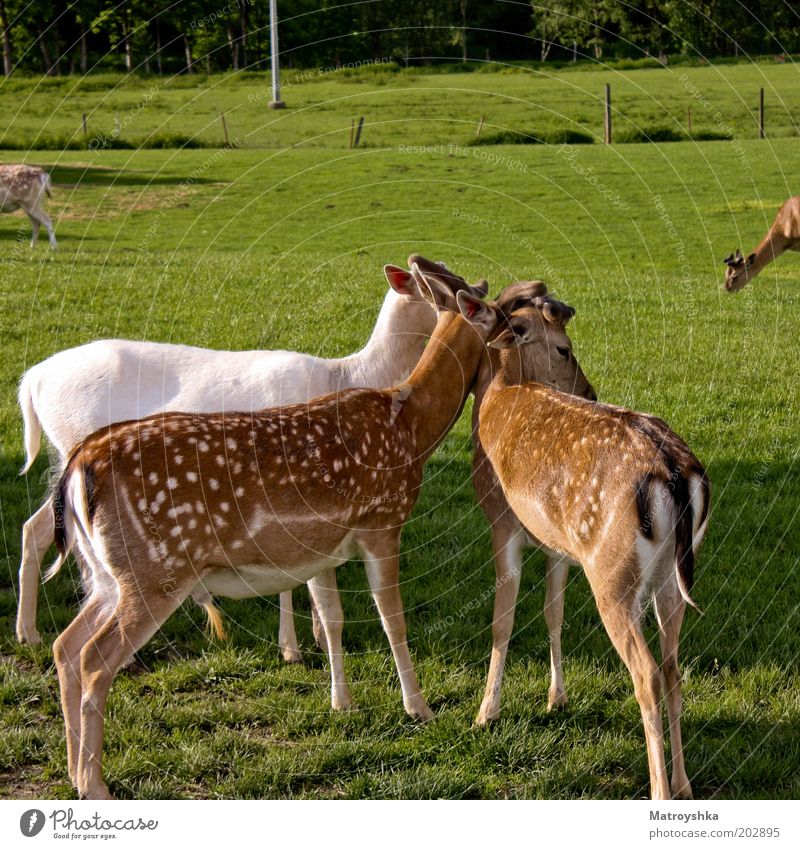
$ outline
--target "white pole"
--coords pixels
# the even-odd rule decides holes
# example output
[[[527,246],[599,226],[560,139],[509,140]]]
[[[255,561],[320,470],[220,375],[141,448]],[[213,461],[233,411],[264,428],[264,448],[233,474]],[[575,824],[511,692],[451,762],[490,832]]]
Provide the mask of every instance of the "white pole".
[[[275,109],[284,108],[285,104],[281,99],[279,59],[278,30],[277,0],[270,0],[270,20],[271,54],[272,96],[272,101],[268,104],[270,108]]]

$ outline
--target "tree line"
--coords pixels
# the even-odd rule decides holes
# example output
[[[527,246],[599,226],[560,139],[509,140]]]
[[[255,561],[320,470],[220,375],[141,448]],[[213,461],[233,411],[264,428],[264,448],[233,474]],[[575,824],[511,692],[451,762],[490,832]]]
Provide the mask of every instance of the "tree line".
[[[347,63],[393,59],[402,64],[436,63],[441,61],[502,60],[566,61],[679,54],[714,58],[742,54],[786,54],[800,51],[800,14],[796,4],[771,0],[639,0],[538,0],[532,3],[474,0],[279,0],[281,62],[288,67],[334,66]],[[0,19],[4,75],[19,71],[52,75],[112,71],[166,74],[266,68],[270,58],[268,0],[161,0],[0,0]]]

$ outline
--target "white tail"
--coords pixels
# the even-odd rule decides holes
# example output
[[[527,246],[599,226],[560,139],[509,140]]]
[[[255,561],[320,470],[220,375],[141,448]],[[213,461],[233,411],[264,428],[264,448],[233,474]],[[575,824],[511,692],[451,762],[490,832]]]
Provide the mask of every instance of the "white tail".
[[[26,462],[19,474],[26,474],[33,464],[40,450],[42,428],[33,400],[30,383],[30,371],[23,376],[20,383],[18,395],[19,405],[22,413],[24,433],[24,443],[26,455]]]
[[[52,185],[50,177],[47,172],[42,171],[40,175],[40,181],[43,189],[46,193],[48,197],[52,197],[52,193],[51,191]]]

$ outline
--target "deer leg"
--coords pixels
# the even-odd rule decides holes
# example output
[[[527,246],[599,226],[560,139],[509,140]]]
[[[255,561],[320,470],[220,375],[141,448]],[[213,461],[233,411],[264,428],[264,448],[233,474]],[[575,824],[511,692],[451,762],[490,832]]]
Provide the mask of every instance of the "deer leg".
[[[73,621],[55,641],[53,645],[53,655],[60,685],[62,709],[65,721],[68,773],[73,784],[77,786],[77,773],[80,748],[81,708],[82,688],[80,670],[80,653],[86,643],[97,630],[109,617],[109,606],[105,599],[93,595]]]
[[[494,611],[492,627],[492,648],[489,671],[483,699],[476,720],[476,725],[484,725],[498,716],[500,711],[500,695],[508,647],[512,633],[522,567],[522,551],[525,539],[525,533],[521,525],[515,522],[513,526],[506,525],[493,527],[493,543],[496,577]]]
[[[181,588],[180,595],[174,591],[166,593],[160,588],[140,585],[135,587],[120,586],[120,595],[114,612],[92,635],[81,650],[80,661],[82,695],[80,705],[81,732],[77,774],[77,787],[80,798],[99,799],[111,798],[102,772],[102,754],[105,710],[109,689],[116,674],[152,636],[187,596],[192,587],[188,582]]]
[[[324,630],[320,618],[319,613],[312,597],[310,598],[310,604],[312,627],[315,643],[320,650],[328,655],[328,648]]]
[[[53,225],[49,215],[40,209],[34,209],[29,214],[34,230],[34,234],[31,245],[33,248],[38,238],[40,224],[44,226],[48,233],[50,248],[54,250],[57,246]]]
[[[360,540],[370,587],[386,634],[389,640],[399,677],[405,710],[412,717],[424,722],[432,718],[433,714],[422,695],[407,644],[407,633],[402,600],[399,588],[399,532],[392,531],[382,538],[373,533]]]
[[[649,650],[640,626],[638,601],[628,588],[619,593],[607,579],[615,574],[613,568],[601,568],[587,573],[594,593],[601,618],[612,642],[629,671],[633,681],[635,695],[641,711],[646,741],[652,798],[659,800],[670,799],[670,793],[666,769],[660,697],[660,670]],[[604,585],[599,586],[601,577]]]
[[[662,660],[661,669],[667,708],[671,746],[672,768],[671,792],[674,799],[693,799],[691,785],[685,769],[680,721],[682,709],[681,682],[681,675],[678,662],[678,649],[680,632],[685,610],[685,603],[680,592],[673,572],[669,579],[655,593],[656,616],[658,621]]]
[[[561,556],[549,553],[547,557],[546,578],[546,596],[544,610],[544,615],[548,630],[550,646],[551,674],[551,682],[548,695],[548,711],[565,706],[567,702],[563,679],[561,636],[563,620],[564,596],[569,570],[569,560]]]
[[[57,242],[52,222],[48,215],[44,215],[45,219],[44,223],[48,233],[49,241],[49,246],[51,250],[57,249]]]
[[[279,645],[283,659],[286,663],[302,663],[302,657],[296,635],[292,599],[292,591],[286,591],[279,594]]]
[[[48,547],[52,544],[55,531],[52,504],[52,500],[48,498],[42,506],[24,523],[22,534],[22,555],[19,576],[20,591],[16,625],[16,634],[19,642],[31,645],[41,644],[41,638],[36,627],[39,581],[42,559]]]
[[[326,637],[331,674],[331,705],[333,710],[346,710],[352,706],[352,699],[345,676],[342,643],[342,633],[344,618],[334,568],[313,577],[308,583],[309,589],[320,618]]]
[[[38,241],[41,223],[32,213],[28,213],[32,228],[32,236],[30,246],[33,249]]]

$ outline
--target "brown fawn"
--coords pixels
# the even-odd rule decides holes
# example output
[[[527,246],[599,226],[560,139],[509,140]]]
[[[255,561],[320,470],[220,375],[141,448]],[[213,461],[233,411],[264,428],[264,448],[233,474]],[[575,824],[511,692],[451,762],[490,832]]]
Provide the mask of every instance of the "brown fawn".
[[[281,592],[308,580],[330,651],[333,692],[349,699],[343,672],[341,634],[343,616],[337,592],[330,592],[334,567],[360,554],[365,561],[369,583],[397,665],[406,712],[424,721],[432,715],[420,691],[410,655],[399,585],[400,532],[418,497],[425,462],[459,416],[473,384],[488,333],[494,328],[497,314],[474,295],[461,291],[473,323],[459,316],[452,287],[414,271],[439,314],[434,334],[406,383],[386,390],[345,390],[309,402],[250,413],[201,414],[165,413],[141,420],[111,425],[92,435],[70,457],[53,497],[58,558],[51,571],[53,575],[76,544],[91,573],[84,608],[53,644],[66,727],[68,772],[82,798],[110,798],[101,770],[105,705],[112,679],[189,595],[198,592],[237,598]]]
[[[523,548],[530,546],[541,548],[541,544],[529,534],[509,506],[493,468],[487,458],[479,437],[479,413],[481,402],[492,380],[492,364],[487,350],[483,356],[476,383],[472,419],[473,445],[472,479],[477,498],[491,526],[496,575],[491,658],[485,693],[476,721],[480,726],[499,716],[501,686],[521,577]],[[503,290],[496,303],[507,317],[521,309],[533,307],[541,314],[540,331],[524,346],[518,349],[525,375],[565,392],[596,400],[595,391],[586,378],[575,355],[566,327],[575,312],[573,308],[554,299],[542,281],[517,282]],[[568,576],[569,560],[561,554],[546,550],[546,591],[544,613],[549,635],[551,667],[551,681],[548,699],[548,709],[566,704],[562,666],[561,635],[565,589]]]
[[[469,301],[458,298],[462,314],[488,332],[492,378],[479,407],[479,440],[497,475],[510,508],[528,532],[550,550],[581,563],[590,584],[603,624],[631,675],[643,719],[653,799],[691,798],[691,787],[684,765],[680,725],[681,693],[678,648],[680,630],[693,579],[695,555],[705,533],[708,519],[710,486],[703,467],[685,443],[659,418],[565,394],[536,381],[537,374],[526,374],[523,350],[544,332],[543,312],[532,307],[515,312],[506,322],[492,322]],[[650,597],[654,600],[662,653],[660,669],[650,652],[641,628],[642,608]],[[661,678],[667,702],[672,757],[672,783],[667,780],[661,709]]]

